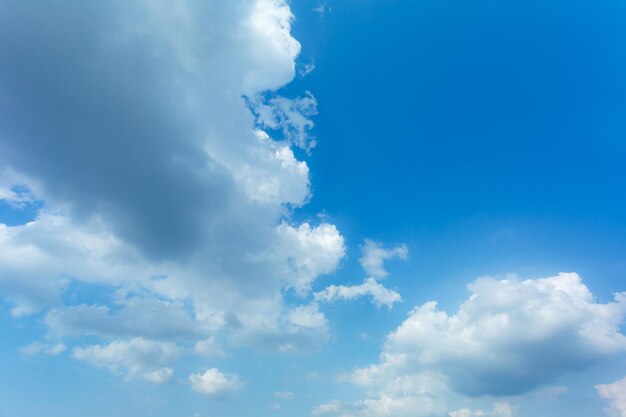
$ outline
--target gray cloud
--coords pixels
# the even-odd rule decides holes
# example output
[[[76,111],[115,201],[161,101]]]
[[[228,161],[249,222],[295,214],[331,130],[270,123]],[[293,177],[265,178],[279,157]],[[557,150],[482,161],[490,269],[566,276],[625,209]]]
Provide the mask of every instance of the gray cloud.
[[[44,318],[50,334],[60,337],[93,335],[108,339],[109,345],[75,350],[75,356],[94,364],[135,344],[143,346],[169,339],[189,343],[209,340],[222,330],[234,341],[264,349],[294,349],[311,346],[311,340],[324,340],[325,326],[299,322],[300,307],[285,305],[281,291],[291,287],[304,297],[317,277],[335,270],[345,251],[343,237],[332,224],[292,223],[291,208],[305,204],[310,198],[308,165],[295,157],[292,146],[311,149],[315,98],[310,93],[292,99],[276,95],[275,90],[293,80],[300,45],[290,34],[293,17],[286,2],[271,0],[239,0],[226,2],[168,1],[45,2],[29,3],[0,0],[0,189],[0,199],[16,199],[10,187],[18,183],[31,189],[33,197],[46,203],[33,223],[8,227],[0,224],[0,293],[14,304],[15,316],[50,309]],[[110,303],[63,305],[64,286],[76,280],[122,294]],[[171,376],[171,368],[165,366],[135,371],[156,382]],[[256,118],[260,108],[275,116],[268,127]],[[271,138],[263,128],[285,133],[281,141]],[[310,310],[310,319],[325,324],[323,313]]]
[[[604,304],[596,303],[592,294],[576,273],[563,273],[553,277],[520,281],[514,278],[500,280],[480,278],[468,286],[472,294],[459,308],[457,312],[450,315],[437,309],[434,301],[415,308],[398,328],[387,336],[380,363],[355,371],[344,378],[362,386],[377,385],[395,377],[425,370],[439,372],[447,377],[451,388],[459,393],[471,396],[487,395],[496,396],[523,394],[530,390],[552,382],[561,376],[584,369],[612,355],[626,350],[626,337],[620,331],[620,324],[626,315],[626,293],[616,293],[615,301]]]

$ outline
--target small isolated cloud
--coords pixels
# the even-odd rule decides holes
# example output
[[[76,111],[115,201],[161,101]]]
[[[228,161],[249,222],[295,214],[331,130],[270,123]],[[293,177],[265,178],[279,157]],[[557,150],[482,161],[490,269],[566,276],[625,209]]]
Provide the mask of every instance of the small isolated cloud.
[[[316,67],[314,62],[312,59],[310,62],[306,63],[298,63],[296,68],[298,76],[302,78],[306,77],[307,76],[314,71]]]
[[[626,377],[611,384],[600,384],[595,386],[596,389],[601,398],[609,402],[609,406],[605,410],[608,415],[612,417],[626,417]]]
[[[169,381],[173,375],[173,370],[168,366],[178,357],[180,350],[174,343],[152,341],[140,338],[114,341],[107,345],[91,345],[74,349],[73,354],[74,358],[87,362],[93,365],[107,369],[113,373],[123,375],[129,379],[140,377],[151,382],[160,383]]]
[[[626,338],[619,330],[626,313],[626,293],[616,293],[615,301],[604,304],[596,303],[592,294],[576,273],[562,273],[553,277],[529,280],[481,278],[468,285],[470,296],[453,315],[439,310],[434,300],[415,308],[398,328],[387,336],[380,363],[360,369],[342,377],[358,385],[374,386],[402,375],[409,375],[418,370],[428,370],[446,375],[452,389],[458,393],[472,396],[485,395],[499,396],[521,394],[549,383],[569,373],[582,370],[613,354],[626,351]]]
[[[215,368],[211,368],[200,374],[191,374],[188,379],[192,389],[202,394],[213,397],[227,397],[231,395],[242,388],[243,384],[237,376],[232,374],[224,374]]]
[[[284,400],[292,400],[295,396],[296,395],[292,392],[288,391],[277,391],[273,393],[274,397]]]
[[[312,12],[316,13],[321,17],[323,18],[326,14],[332,11],[332,6],[331,6],[324,2],[319,2],[312,10]]]
[[[42,354],[55,356],[60,354],[67,350],[67,346],[63,343],[49,344],[39,342],[35,342],[21,348],[20,351],[22,354],[29,355],[37,355]]]
[[[363,255],[359,260],[360,263],[367,276],[377,279],[381,279],[386,277],[390,274],[384,269],[384,263],[387,261],[395,258],[403,260],[407,258],[408,254],[408,248],[404,245],[400,245],[390,249],[386,249],[376,242],[368,239],[365,242],[362,248]]]
[[[315,299],[319,301],[331,302],[339,300],[350,300],[365,296],[370,296],[374,304],[379,308],[383,306],[391,308],[393,304],[402,300],[401,296],[396,292],[385,287],[372,278],[367,278],[362,284],[352,286],[336,285],[332,285],[319,292],[315,293]]]
[[[395,258],[406,259],[408,252],[406,245],[401,245],[391,249],[386,249],[376,242],[366,239],[364,244],[361,248],[363,254],[359,261],[367,276],[363,283],[358,285],[331,285],[321,291],[315,293],[315,299],[319,301],[330,302],[341,300],[351,300],[366,296],[371,297],[372,301],[379,309],[383,306],[390,308],[397,302],[403,301],[400,294],[393,290],[387,288],[378,282],[378,280],[387,277],[388,273],[384,267],[385,261]]]

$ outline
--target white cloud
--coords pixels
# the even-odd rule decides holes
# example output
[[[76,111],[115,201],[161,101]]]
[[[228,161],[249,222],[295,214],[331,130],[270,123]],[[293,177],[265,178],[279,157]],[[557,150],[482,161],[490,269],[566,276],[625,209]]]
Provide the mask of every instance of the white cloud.
[[[538,396],[551,397],[557,397],[567,392],[568,392],[568,387],[563,385],[555,385],[551,386],[548,386],[541,389],[537,391]]]
[[[364,244],[361,248],[363,254],[359,261],[367,276],[363,283],[358,285],[331,285],[321,291],[315,293],[315,299],[319,301],[332,302],[339,300],[351,300],[362,297],[367,296],[371,297],[372,301],[379,309],[383,306],[390,308],[397,302],[403,301],[400,294],[393,290],[387,288],[378,282],[378,280],[387,277],[388,273],[384,268],[384,262],[394,258],[406,259],[408,250],[404,244],[391,249],[386,249],[377,243],[366,239]]]
[[[329,339],[327,321],[323,313],[319,311],[319,306],[314,303],[308,305],[286,308],[281,312],[275,312],[276,318],[269,315],[257,316],[248,320],[256,319],[253,325],[248,326],[250,330],[237,333],[232,341],[237,344],[253,345],[261,350],[286,352],[302,350],[314,350]]]
[[[319,2],[311,11],[315,13],[316,13],[322,18],[328,13],[332,11],[332,6],[331,6],[324,2]]]
[[[157,383],[167,382],[173,376],[173,370],[168,366],[176,360],[180,353],[180,348],[170,342],[159,342],[138,338],[134,338],[127,340],[116,340],[107,345],[91,345],[84,347],[78,347],[73,350],[73,356],[78,359],[106,369],[116,374],[124,375],[129,379],[140,377],[149,381]]]
[[[293,400],[295,396],[296,395],[292,392],[288,391],[277,391],[273,393],[274,397],[284,400]]]
[[[315,69],[316,68],[315,64],[313,60],[312,60],[308,63],[299,63],[297,66],[297,72],[299,76],[303,78],[307,76],[312,73]]]
[[[619,326],[626,313],[626,295],[622,293],[615,294],[615,301],[605,304],[596,303],[593,296],[576,273],[563,273],[552,277],[519,281],[514,278],[499,280],[488,278],[478,279],[468,286],[471,296],[451,315],[437,309],[435,302],[428,302],[414,309],[400,326],[387,336],[380,363],[357,370],[342,378],[361,385],[379,384],[402,375],[409,375],[418,370],[430,370],[444,374],[456,392],[468,395],[499,395],[520,394],[550,382],[563,375],[585,368],[609,355],[626,350],[626,337],[620,333]]]
[[[281,256],[287,269],[283,273],[287,276],[293,277],[292,286],[300,293],[308,291],[313,280],[319,275],[329,273],[336,269],[339,261],[345,254],[345,247],[344,240],[334,225],[323,223],[316,227],[311,227],[309,223],[304,223],[297,227],[295,227],[284,222],[277,227],[276,231],[279,237],[280,246],[276,248],[275,253]],[[265,254],[266,257],[272,254]]]
[[[336,285],[332,285],[319,292],[315,293],[315,299],[321,301],[332,302],[338,300],[350,300],[365,296],[371,296],[374,303],[377,307],[386,306],[392,308],[393,304],[402,300],[400,294],[385,287],[372,278],[367,278],[362,284],[352,286]]]
[[[113,312],[107,305],[81,305],[55,308],[48,313],[44,320],[52,334],[59,336],[95,335],[105,337],[120,337],[139,336],[150,339],[174,340],[179,339],[196,339],[207,335],[208,329],[204,328],[186,312],[183,306],[177,303],[149,298],[132,297],[124,300],[121,308],[117,312]]]
[[[447,386],[444,376],[432,373],[421,373],[415,375],[399,377],[392,380],[375,395],[366,399],[357,402],[349,403],[334,400],[328,403],[317,406],[312,411],[312,415],[316,416],[329,415],[337,415],[343,417],[416,417],[438,415],[444,414],[446,407],[444,396],[447,390]]]
[[[605,409],[608,415],[615,417],[626,417],[626,377],[611,384],[600,384],[595,387],[600,397],[608,401],[609,403],[609,407]]]
[[[323,313],[319,312],[317,304],[312,304],[307,306],[300,306],[293,309],[289,314],[289,321],[296,326],[315,329],[322,329],[326,327],[327,321]]]
[[[173,373],[173,369],[169,368],[161,368],[156,370],[142,373],[142,377],[147,380],[154,383],[163,383],[167,382],[172,379]]]
[[[130,9],[125,1],[115,0],[94,6],[61,4],[31,10],[21,3],[6,4],[0,19],[0,61],[0,97],[13,116],[0,127],[0,198],[17,203],[26,198],[46,201],[34,222],[17,226],[0,225],[0,295],[12,303],[15,317],[44,311],[49,334],[60,338],[93,335],[109,342],[75,349],[73,357],[131,376],[160,381],[171,377],[169,360],[153,367],[128,352],[129,345],[164,349],[173,355],[163,340],[185,341],[199,356],[221,353],[210,341],[249,345],[264,350],[313,349],[328,339],[325,316],[301,297],[285,304],[282,293],[292,287],[304,298],[319,275],[335,272],[346,251],[343,237],[333,224],[294,223],[291,210],[310,200],[309,167],[293,153],[294,145],[310,150],[315,144],[310,134],[317,103],[309,92],[293,99],[278,96],[274,91],[294,79],[300,45],[290,34],[293,16],[286,0],[235,0],[227,2],[160,1],[140,2]],[[89,304],[69,293],[75,285],[96,286],[103,299]],[[18,194],[11,186],[28,185],[32,194]],[[22,54],[25,49],[44,53]]]
[[[198,354],[202,356],[207,357],[224,356],[225,352],[217,345],[213,338],[207,338],[209,339],[197,341],[194,346],[194,351]]]
[[[339,415],[346,415],[342,413],[345,407],[341,401],[337,400],[333,400],[333,401],[315,406],[311,412],[311,415],[315,416],[332,415],[332,414]]]
[[[400,245],[390,249],[386,249],[378,243],[371,240],[366,240],[362,248],[363,254],[359,261],[367,276],[377,279],[387,278],[388,274],[384,267],[384,262],[395,258],[400,259],[406,259],[408,255],[408,248],[404,245]]]
[[[492,410],[487,412],[480,410],[472,410],[467,408],[463,408],[458,410],[449,412],[448,415],[451,417],[513,417],[514,415],[513,407],[507,402],[498,402],[493,405]]]
[[[67,346],[62,343],[51,344],[47,344],[39,342],[34,342],[30,344],[21,348],[20,352],[27,355],[35,355],[42,354],[51,355],[55,356],[60,354],[67,350]]]
[[[193,389],[198,392],[205,395],[215,397],[223,397],[228,396],[242,388],[243,384],[236,375],[224,374],[217,369],[211,368],[200,374],[191,374],[189,377],[189,381]]]
[[[257,122],[261,127],[274,130],[280,130],[284,138],[295,145],[307,150],[311,150],[316,144],[310,135],[310,130],[314,127],[314,123],[310,117],[317,114],[317,102],[314,96],[308,91],[304,96],[293,99],[289,99],[282,97],[275,97],[265,101],[262,97],[257,97],[251,101],[254,109],[257,114]],[[304,67],[303,71],[311,72],[314,67]]]
[[[487,415],[481,410],[473,410],[466,408],[462,408],[464,409],[459,409],[455,411],[452,411],[448,413],[450,417],[483,417]]]

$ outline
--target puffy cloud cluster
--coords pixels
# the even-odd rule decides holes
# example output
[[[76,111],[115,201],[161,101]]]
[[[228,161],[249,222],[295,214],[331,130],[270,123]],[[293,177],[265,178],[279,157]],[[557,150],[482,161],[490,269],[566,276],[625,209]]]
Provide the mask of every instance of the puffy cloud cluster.
[[[315,299],[319,301],[332,302],[339,300],[350,300],[366,296],[371,297],[373,303],[379,308],[383,306],[392,307],[394,303],[402,301],[400,294],[393,290],[387,288],[378,282],[379,279],[387,278],[388,274],[384,267],[384,262],[393,258],[406,259],[408,252],[406,245],[401,245],[391,249],[386,249],[378,243],[368,239],[361,248],[363,253],[359,261],[367,276],[362,284],[354,285],[331,285],[315,294]]]
[[[340,379],[370,389],[383,387],[379,396],[364,400],[363,404],[380,404],[383,399],[395,398],[388,394],[390,384],[420,375],[435,375],[446,383],[438,393],[442,396],[454,393],[469,396],[488,395],[492,396],[515,395],[543,386],[569,373],[586,368],[612,354],[626,351],[626,338],[619,330],[626,313],[626,293],[616,293],[614,302],[598,303],[576,273],[562,273],[556,276],[521,281],[513,277],[501,280],[490,278],[480,278],[469,285],[470,296],[453,315],[439,310],[435,302],[428,302],[413,309],[406,320],[394,331],[387,336],[379,363],[341,375]],[[513,410],[508,403],[497,403],[492,411],[461,409],[450,413],[451,417],[470,416],[512,416]],[[599,393],[619,407],[619,388],[608,386],[598,386]],[[401,402],[423,401],[422,392],[409,390]],[[367,411],[353,415],[389,415],[384,407],[376,411]],[[334,403],[330,403],[314,412],[329,410]],[[334,414],[350,416],[342,409]],[[393,415],[404,415],[397,409]]]
[[[35,8],[22,2],[0,1],[0,139],[0,199],[15,206],[38,198],[45,206],[32,222],[17,226],[0,225],[0,294],[13,304],[12,315],[23,316],[46,310],[44,321],[53,337],[75,341],[85,334],[102,338],[107,343],[74,348],[73,357],[128,376],[163,382],[172,376],[171,362],[178,345],[195,346],[196,353],[209,356],[222,352],[211,340],[218,333],[232,343],[247,343],[263,349],[286,350],[313,346],[326,339],[326,320],[315,305],[287,305],[281,294],[291,288],[304,297],[317,277],[335,270],[345,253],[344,239],[333,224],[296,224],[290,220],[291,208],[305,204],[310,197],[308,165],[295,157],[292,147],[313,148],[310,130],[317,103],[310,93],[294,98],[279,97],[274,91],[293,79],[300,45],[290,34],[293,15],[284,0],[238,0],[226,2],[159,1],[80,3],[43,3]],[[77,281],[102,295],[95,301],[71,300],[67,293]]]
[[[173,376],[173,370],[168,366],[179,356],[180,350],[175,344],[167,342],[157,342],[139,338],[134,338],[127,340],[117,340],[105,345],[89,345],[85,347],[81,347],[73,349],[73,356],[77,359],[90,363],[96,366],[106,368],[115,373],[124,375],[129,379],[140,377],[152,382],[160,383],[168,381]]]
[[[400,245],[390,249],[386,249],[376,242],[371,240],[366,240],[362,248],[363,254],[359,261],[367,276],[377,279],[386,278],[388,274],[384,267],[384,262],[396,258],[404,260],[408,255],[408,248],[404,245]]]
[[[390,307],[395,303],[401,301],[401,296],[395,291],[388,289],[372,278],[367,278],[362,284],[352,286],[336,285],[332,285],[315,294],[315,298],[320,301],[331,302],[338,300],[349,300],[365,296],[370,296],[377,307],[379,308],[384,305]]]
[[[600,384],[595,387],[600,397],[608,401],[610,405],[606,410],[607,414],[613,417],[626,417],[626,377],[611,384]]]
[[[194,390],[208,396],[218,397],[222,397],[230,395],[243,387],[243,382],[235,375],[231,375],[225,374],[214,368],[211,368],[200,374],[191,374],[189,377],[189,382]]]
[[[367,381],[389,373],[408,372],[412,369],[435,369],[449,377],[451,386],[458,392],[469,395],[505,395],[522,393],[549,382],[568,372],[583,369],[609,355],[626,350],[626,338],[620,331],[619,326],[626,314],[626,293],[616,293],[615,301],[604,304],[596,303],[592,294],[575,273],[563,273],[552,277],[520,281],[514,278],[499,280],[491,278],[480,278],[467,286],[472,295],[463,303],[455,314],[450,315],[438,310],[435,302],[428,302],[414,309],[400,326],[387,337],[381,363],[358,371],[354,375],[355,382]]]

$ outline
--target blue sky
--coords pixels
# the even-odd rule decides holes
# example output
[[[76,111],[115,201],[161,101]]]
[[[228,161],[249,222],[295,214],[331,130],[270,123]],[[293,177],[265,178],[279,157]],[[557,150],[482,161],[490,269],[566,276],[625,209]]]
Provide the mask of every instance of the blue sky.
[[[0,417],[55,416],[135,416],[242,417],[248,416],[429,417],[477,417],[622,416],[626,411],[626,292],[626,193],[626,54],[626,7],[620,1],[482,1],[478,2],[375,0],[235,0],[231,2],[62,2],[37,4],[0,0],[0,235]]]

